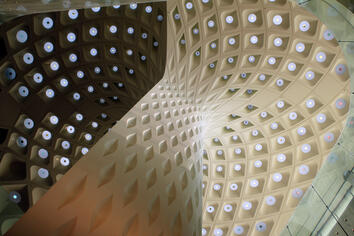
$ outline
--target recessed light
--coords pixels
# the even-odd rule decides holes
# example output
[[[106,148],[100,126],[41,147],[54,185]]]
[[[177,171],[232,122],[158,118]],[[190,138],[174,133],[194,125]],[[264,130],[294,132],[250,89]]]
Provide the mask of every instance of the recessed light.
[[[278,123],[274,122],[270,125],[270,128],[274,130],[278,129],[279,126]]]
[[[300,42],[301,43],[297,43],[295,48],[297,52],[301,53],[304,52],[305,48],[305,44]]]
[[[96,36],[98,32],[97,28],[93,27],[92,26],[89,30],[89,34],[94,37],[95,36]]]
[[[279,183],[277,182],[281,182],[282,178],[282,174],[280,173],[274,173],[272,176],[273,181]]]
[[[193,7],[193,3],[191,2],[187,2],[186,5],[186,9],[191,10]]]
[[[338,64],[335,69],[336,73],[339,75],[343,75],[344,74],[346,70],[346,66],[343,64]]]
[[[67,35],[67,40],[71,43],[72,43],[76,40],[76,36],[75,33],[71,32],[70,31]]]
[[[21,136],[19,136],[16,141],[16,143],[18,147],[23,148],[27,146],[27,139]]]
[[[116,33],[118,29],[117,30],[117,26],[113,25],[112,26],[111,25],[109,29],[112,34],[115,34]]]
[[[16,38],[18,42],[23,43],[25,43],[27,41],[28,37],[28,36],[27,32],[23,30],[19,30],[16,34]]]
[[[310,23],[307,21],[301,21],[299,25],[299,27],[300,31],[305,32],[309,30],[310,28]]]
[[[314,99],[308,99],[306,102],[306,107],[309,108],[313,108],[316,104]]]
[[[57,116],[53,115],[49,117],[51,118],[49,120],[52,125],[57,125],[59,121],[59,118]]]
[[[280,25],[281,24],[283,19],[282,18],[280,15],[275,15],[273,18],[273,23],[276,25]]]
[[[286,140],[285,137],[281,136],[280,135],[277,139],[277,143],[280,145],[284,144]]]
[[[254,63],[256,59],[255,56],[249,56],[248,60],[250,63]]]
[[[69,10],[68,13],[68,17],[73,20],[78,18],[78,14],[79,15],[77,10],[75,9],[71,9],[73,10]]]
[[[265,201],[268,206],[273,206],[276,202],[276,198],[273,196],[267,196]]]
[[[342,109],[346,107],[346,101],[342,98],[340,98],[336,100],[335,105],[337,109]]]
[[[306,154],[310,152],[311,150],[311,145],[309,144],[303,144],[301,147],[301,151]]]
[[[48,17],[44,17],[46,18],[43,18],[42,22],[42,26],[46,29],[51,29],[53,27],[54,23],[52,19],[53,18]]]
[[[229,45],[232,45],[230,46],[235,45],[236,41],[237,40],[233,37],[230,37],[228,40]]]
[[[246,201],[242,203],[242,208],[247,211],[252,209],[252,203],[247,201]]]
[[[300,175],[307,175],[308,174],[310,169],[309,166],[302,164],[304,165],[300,165],[299,170]]]
[[[101,8],[99,7],[94,7],[90,9],[95,13],[99,12]]]
[[[257,188],[259,185],[259,181],[257,179],[254,179],[250,180],[250,181],[249,185],[250,183],[250,187],[255,188]]]
[[[276,79],[276,84],[278,87],[282,87],[284,84],[284,80],[282,79],[278,79],[277,81]]]
[[[214,183],[213,188],[215,191],[219,191],[221,189],[221,185],[219,184],[215,184]]]
[[[296,64],[292,62],[288,64],[288,69],[291,73],[292,72],[296,70]]]
[[[264,232],[266,229],[266,223],[262,222],[258,222],[255,227],[256,227],[256,230],[260,232]]]
[[[149,14],[152,12],[152,7],[150,6],[146,6],[145,8],[145,12]]]
[[[305,127],[299,127],[297,130],[298,135],[302,136],[306,134],[306,132],[307,132]]]
[[[286,155],[282,153],[280,154],[278,154],[277,157],[277,161],[280,163],[282,163],[286,161]]]
[[[230,185],[230,190],[233,191],[237,191],[238,187],[239,186],[235,183],[234,183]]]
[[[285,104],[285,102],[281,100],[277,102],[277,108],[281,109],[284,108]]]
[[[23,61],[27,64],[32,64],[34,60],[34,56],[30,53],[28,52],[24,54],[23,57]]]
[[[234,154],[240,155],[242,153],[242,149],[240,148],[235,148],[234,152],[236,153]]]
[[[42,149],[39,149],[37,153],[38,153],[38,156],[42,159],[47,159],[49,155],[48,151],[46,149],[40,148]]]
[[[40,178],[44,179],[48,178],[49,174],[49,171],[47,169],[43,168],[39,168],[37,172],[37,173]]]
[[[212,206],[208,206],[207,209],[206,209],[208,213],[213,213],[215,210],[216,209]]]
[[[256,144],[254,147],[256,151],[261,151],[263,148],[262,144]]]
[[[223,171],[223,166],[220,165],[216,167],[216,172],[220,172],[219,173]]]
[[[63,157],[60,159],[60,163],[61,165],[67,167],[65,166],[69,166],[70,162],[70,161],[67,157]]]
[[[316,54],[316,58],[317,62],[322,63],[326,61],[326,54],[324,52],[320,52]]]
[[[252,23],[256,22],[257,18],[257,16],[256,15],[252,13],[253,14],[249,14],[248,16],[248,20],[251,24]]]
[[[55,95],[55,93],[53,89],[48,89],[45,91],[46,97],[51,98],[53,98]]]
[[[55,61],[53,61],[50,63],[50,67],[53,71],[57,71],[59,68],[59,63]]]
[[[289,119],[292,120],[296,120],[298,116],[296,112],[292,112],[290,113],[289,114]]]
[[[42,83],[43,79],[43,75],[42,74],[37,72],[37,73],[34,74],[33,77],[34,82],[38,84],[41,83]]]
[[[28,118],[26,118],[23,123],[26,129],[32,129],[34,126],[34,121],[32,119]]]
[[[224,211],[228,213],[231,212],[233,208],[232,205],[228,204],[227,203],[224,207]]]
[[[253,44],[257,44],[258,42],[258,37],[254,35],[250,37],[250,42]]]
[[[305,78],[310,81],[314,79],[315,77],[315,73],[312,71],[308,71],[307,73],[306,71]]]
[[[334,39],[334,33],[333,35],[332,31],[328,30],[326,30],[323,35],[326,41],[327,39],[329,41]]]
[[[244,232],[244,227],[237,225],[239,226],[235,226],[233,230],[233,232],[237,235],[242,235]]]
[[[279,47],[283,44],[283,40],[279,37],[275,38],[273,42],[274,46]]]
[[[76,62],[77,60],[77,55],[75,53],[71,53],[69,56],[69,60],[72,62]]]
[[[234,166],[234,170],[238,172],[239,171],[241,171],[242,167],[240,164],[235,164]]]
[[[218,228],[214,229],[214,233],[213,231],[214,236],[222,236],[223,234],[223,230],[221,228]]]
[[[96,56],[98,52],[96,48],[92,48],[91,50],[90,48],[90,52],[91,56]]]
[[[320,123],[324,123],[326,120],[326,115],[322,113],[321,113],[317,115],[316,118],[317,122]]]
[[[84,76],[84,72],[80,70],[79,71],[78,70],[76,74],[78,78],[82,79]]]
[[[50,131],[46,130],[45,129],[42,133],[42,137],[43,139],[48,141],[49,140],[52,138],[52,135]]]
[[[296,188],[292,191],[292,195],[293,197],[298,199],[302,197],[303,193],[303,190],[299,188]]]
[[[276,58],[274,57],[270,57],[268,60],[268,64],[273,65],[276,63]]]
[[[129,5],[131,10],[133,10],[137,9],[138,5],[135,3],[130,3],[130,5]]]
[[[207,24],[209,28],[213,28],[215,26],[215,22],[213,20],[209,20]]]
[[[225,22],[229,24],[233,23],[234,19],[232,16],[228,16],[224,19],[227,21]]]

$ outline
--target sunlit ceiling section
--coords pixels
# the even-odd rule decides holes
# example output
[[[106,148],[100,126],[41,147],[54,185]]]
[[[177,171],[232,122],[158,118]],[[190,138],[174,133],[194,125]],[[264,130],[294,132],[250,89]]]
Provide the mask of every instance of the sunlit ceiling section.
[[[203,162],[203,228],[202,235],[278,235],[286,224],[288,219],[338,138],[343,127],[349,105],[349,76],[341,50],[332,34],[316,17],[293,4],[283,1],[245,1],[241,2],[209,1],[202,1],[189,10],[188,1],[184,6],[188,13],[194,10],[206,9],[202,20],[192,26],[192,40],[205,34],[204,45],[204,55],[205,75],[212,73],[214,77],[213,84],[200,84],[200,91],[208,91],[207,97],[202,101],[204,113],[207,118],[207,130],[203,140],[204,147]],[[194,54],[192,64],[200,58],[198,49]]]
[[[24,16],[2,25],[0,40],[1,49],[0,82],[1,112],[0,125],[0,185],[20,198],[19,204],[25,212],[30,207],[68,170],[128,111],[163,77],[166,53],[166,3],[134,4],[125,6],[116,6],[105,8],[98,7],[82,10],[73,10]]]

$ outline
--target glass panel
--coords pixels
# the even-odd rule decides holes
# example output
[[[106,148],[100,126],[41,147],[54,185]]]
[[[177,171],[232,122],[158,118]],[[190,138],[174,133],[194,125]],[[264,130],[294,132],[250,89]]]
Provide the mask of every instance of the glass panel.
[[[352,187],[353,181],[354,151],[354,147],[353,143],[354,137],[354,105],[353,96],[351,96],[351,107],[349,112],[347,121],[340,138],[315,178],[312,184],[297,207],[295,211],[281,235],[283,236],[308,235],[326,235],[335,229],[341,235],[349,235],[349,229],[346,229],[346,221],[342,220],[341,216],[347,207],[352,203],[353,193]],[[296,0],[296,2],[314,14],[334,33],[336,38],[342,49],[347,61],[351,79],[351,91],[354,87],[354,21],[352,12],[336,1],[324,0]]]

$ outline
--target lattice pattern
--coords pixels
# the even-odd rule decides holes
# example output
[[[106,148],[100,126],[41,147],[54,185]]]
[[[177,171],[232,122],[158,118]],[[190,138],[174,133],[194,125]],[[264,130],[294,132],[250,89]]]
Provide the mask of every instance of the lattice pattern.
[[[333,35],[318,19],[295,5],[284,0],[275,1],[245,0],[188,1],[168,1],[168,52],[164,79],[149,93],[92,149],[86,158],[79,162],[19,222],[8,235],[20,235],[25,230],[34,228],[36,235],[46,235],[64,228],[72,231],[72,235],[88,234],[101,235],[114,229],[117,234],[140,235],[278,235],[338,137],[348,110],[348,75],[343,57]],[[45,212],[50,212],[58,221],[35,227],[32,220]],[[166,165],[170,160],[172,164],[170,174],[156,179],[153,193],[139,186],[153,182],[154,177],[166,171]],[[79,194],[69,189],[68,194],[60,195],[64,190],[74,179],[79,187],[85,181],[85,189]],[[171,201],[171,183],[177,180],[175,206],[166,208],[162,201]],[[156,205],[160,206],[156,219],[151,225],[147,224],[151,210]],[[201,190],[199,176],[203,171],[203,213],[200,212],[199,194]],[[144,153],[153,144],[152,158],[134,153]],[[84,209],[82,202],[88,203],[93,209]],[[200,152],[200,140],[203,144],[204,153]],[[98,215],[102,216],[100,225],[96,220]],[[161,205],[157,204],[156,196],[160,196]],[[80,208],[73,214],[69,209]],[[202,214],[204,227],[200,228]],[[199,170],[202,159],[204,168]],[[107,152],[107,157],[99,158]],[[95,225],[90,233],[90,225]],[[112,219],[123,219],[118,222]]]
[[[0,151],[0,185],[11,191],[17,191],[22,199],[20,206],[25,211],[31,206],[78,160],[129,110],[162,78],[164,72],[166,48],[166,22],[164,18],[166,14],[166,5],[161,3],[134,5],[120,7],[98,8],[32,15],[21,17],[1,27],[1,47],[0,86],[2,103],[0,113],[7,114],[0,117],[1,130]]]

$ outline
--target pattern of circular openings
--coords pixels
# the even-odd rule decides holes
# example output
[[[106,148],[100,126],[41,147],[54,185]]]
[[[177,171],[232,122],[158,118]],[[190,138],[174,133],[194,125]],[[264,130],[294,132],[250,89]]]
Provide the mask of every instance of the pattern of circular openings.
[[[0,167],[0,185],[20,195],[16,200],[24,211],[30,207],[78,160],[128,111],[163,77],[166,57],[166,23],[164,19],[166,12],[165,3],[152,3],[150,4],[137,4],[133,11],[128,5],[117,8],[111,7],[38,14],[21,17],[2,25],[0,29],[0,38],[5,42],[7,54],[0,61],[1,114],[8,114],[1,120]]]
[[[168,73],[157,89],[145,96],[136,109],[129,113],[129,119],[145,120],[154,114],[153,104],[174,104],[175,100],[159,96],[159,89],[171,91],[171,97],[179,99],[181,106],[174,111],[180,117],[179,108],[187,107],[191,104],[200,104],[201,114],[206,115],[204,124],[208,124],[213,133],[203,141],[207,148],[203,153],[204,163],[199,163],[203,168],[204,177],[202,185],[204,201],[203,224],[202,235],[234,235],[278,235],[278,219],[286,219],[301,198],[319,166],[321,157],[325,158],[332,145],[324,146],[323,134],[328,130],[333,130],[337,137],[348,107],[340,112],[335,108],[335,98],[342,98],[348,101],[347,73],[340,74],[335,71],[335,65],[346,65],[335,41],[324,40],[320,36],[325,27],[315,18],[283,1],[241,1],[248,4],[245,14],[241,14],[243,9],[234,1],[221,1],[203,0],[192,2],[192,9],[185,9],[185,2],[167,1],[177,18],[171,13],[168,18],[171,28],[168,37],[175,46],[168,50],[167,65]],[[184,202],[192,195],[188,190],[184,192],[189,196],[178,207],[178,213],[166,208],[159,213],[177,216],[171,221],[167,220],[176,234],[187,235],[197,234],[189,224],[200,225],[201,217],[198,223],[181,218],[190,207]],[[259,8],[261,15],[256,19],[266,19],[268,24],[258,24],[252,34],[256,34],[261,44],[256,44],[256,50],[252,50],[246,30],[240,31],[243,23],[248,24],[247,16]],[[315,59],[317,45],[321,51],[332,52],[333,57],[329,63],[319,64]],[[312,149],[321,145],[319,152],[306,156],[301,155],[300,145],[309,142]],[[338,85],[335,91],[320,89],[328,77],[324,76],[327,72]],[[320,126],[315,121],[317,114],[323,111],[332,118],[328,125]],[[303,55],[296,52],[294,42],[298,35],[308,50]],[[256,190],[249,188],[249,179],[257,179],[261,186],[275,187],[275,189]],[[292,184],[280,185],[273,185],[272,176],[281,176],[282,180],[297,179]],[[288,145],[279,149],[276,139],[281,135],[292,142]],[[306,138],[302,139],[297,136],[296,131],[299,124],[306,128]],[[304,32],[297,27],[302,20],[310,21],[310,29]],[[315,72],[316,78],[308,83],[304,75],[307,69]],[[298,175],[301,164],[307,165],[310,171],[306,176]],[[283,24],[276,26],[271,23],[274,15],[281,15]],[[199,38],[194,38],[189,26],[193,26],[199,25]],[[289,62],[300,63],[296,70],[291,74],[287,68]],[[227,67],[226,59],[234,55],[236,59],[235,67]],[[254,146],[257,142],[263,146],[261,155],[254,155]],[[277,202],[271,207],[266,203],[269,195],[274,196]],[[207,22],[210,18],[215,22],[214,31],[208,31]],[[276,109],[276,102],[282,98],[286,105],[283,109]],[[279,63],[269,67],[267,60],[272,55]],[[242,205],[245,201],[252,204],[252,209],[243,212]],[[249,89],[258,89],[259,93],[254,94],[251,98],[244,92]],[[291,122],[288,117],[290,110],[297,112],[297,118]],[[251,54],[258,60],[251,67],[247,60]],[[232,211],[226,215],[223,210],[226,204],[233,205]],[[233,24],[225,24],[226,15],[232,15],[234,19]],[[205,214],[208,205],[214,206],[213,216]],[[182,121],[177,118],[172,118],[174,124],[182,129]],[[301,98],[294,100],[286,97],[291,91]],[[148,144],[142,142],[142,132],[137,132],[139,146]],[[250,112],[244,108],[251,103],[258,108]],[[226,40],[231,37],[236,38],[233,49]],[[282,39],[278,48],[273,43],[274,36]],[[231,106],[226,109],[216,110],[222,105],[230,101]],[[224,176],[214,170],[218,166],[223,166]],[[255,127],[260,133],[254,138],[250,133]],[[199,155],[193,155],[188,159],[197,163]],[[263,162],[259,169],[254,164],[255,159]],[[166,152],[162,157],[170,160],[171,152]],[[282,84],[278,87],[275,83],[281,75]],[[147,121],[155,128],[161,123]],[[178,146],[173,152],[180,152],[184,147]],[[125,134],[125,122],[119,129]],[[92,205],[99,205],[102,199],[97,199]],[[303,85],[301,90],[294,86],[295,83]],[[196,50],[201,51],[198,57],[193,56]],[[220,140],[214,145],[213,140],[216,136]],[[132,178],[123,184],[128,187]],[[158,137],[153,137],[153,141],[162,141]],[[336,161],[339,157],[331,157],[330,161]],[[216,156],[217,150],[221,150],[221,155]],[[237,175],[233,172],[234,165],[237,169]],[[289,10],[294,19],[289,19]],[[268,96],[257,96],[269,92]],[[141,208],[136,210],[145,215]],[[214,48],[210,47],[211,42],[215,43]],[[215,64],[210,71],[209,64]],[[154,167],[161,168],[161,162]],[[260,232],[264,227],[258,227],[265,224],[265,230]],[[189,182],[189,187],[197,182]],[[191,197],[197,202],[199,197]],[[140,223],[138,229],[144,229]],[[199,62],[193,58],[201,58]],[[269,128],[274,123],[274,129]],[[165,188],[160,188],[165,194]]]
[[[203,140],[205,150],[203,156],[203,222],[202,235],[279,235],[287,220],[278,223],[278,217],[289,217],[284,213],[293,211],[327,156],[339,135],[349,107],[349,77],[343,56],[337,42],[325,26],[315,17],[298,7],[284,1],[246,1],[248,5],[243,5],[236,1],[188,1],[193,3],[188,10],[185,5],[177,3],[173,11],[178,17],[171,17],[178,44],[177,61],[191,56],[191,65],[188,76],[188,84],[199,83],[200,89],[195,90],[196,97],[210,124]],[[193,27],[190,31],[178,25],[186,22]],[[223,210],[226,205],[234,206],[230,212]],[[197,48],[198,58],[193,56]]]

